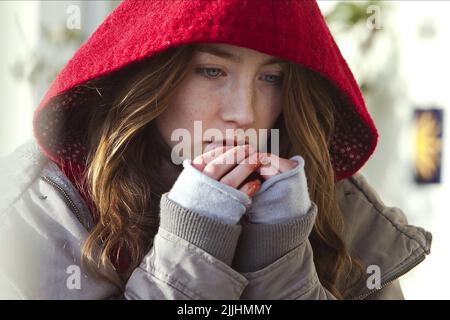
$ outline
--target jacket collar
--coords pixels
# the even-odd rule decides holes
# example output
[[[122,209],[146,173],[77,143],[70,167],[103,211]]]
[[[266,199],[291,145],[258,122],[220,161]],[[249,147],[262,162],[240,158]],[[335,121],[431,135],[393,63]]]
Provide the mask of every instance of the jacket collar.
[[[373,188],[368,183],[365,177],[358,173],[353,176],[336,184],[338,199],[344,218],[344,240],[353,256],[359,259],[363,266],[363,272],[362,277],[355,286],[348,290],[346,296],[357,299],[363,298],[380,288],[369,288],[367,281],[378,284],[372,280],[378,271],[381,276],[381,287],[385,286],[409,271],[425,259],[425,257],[430,251],[432,237],[431,233],[419,227],[409,225],[406,216],[399,208],[386,206]],[[339,283],[340,288],[347,288],[347,284]],[[353,274],[352,281],[356,279]]]

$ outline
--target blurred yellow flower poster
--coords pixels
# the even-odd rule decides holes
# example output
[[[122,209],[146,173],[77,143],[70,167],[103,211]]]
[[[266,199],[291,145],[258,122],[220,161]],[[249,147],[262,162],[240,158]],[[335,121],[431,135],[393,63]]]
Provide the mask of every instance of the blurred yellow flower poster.
[[[442,165],[441,160],[442,154],[443,114],[443,109],[415,109],[415,181],[418,183],[441,183],[441,171]]]

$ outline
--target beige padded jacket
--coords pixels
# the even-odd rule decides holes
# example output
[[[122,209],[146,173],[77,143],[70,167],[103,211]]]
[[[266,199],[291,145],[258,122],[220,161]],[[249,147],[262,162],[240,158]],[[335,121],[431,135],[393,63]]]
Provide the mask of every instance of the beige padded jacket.
[[[120,297],[133,299],[336,299],[320,284],[313,261],[313,252],[308,238],[317,214],[317,206],[313,205],[309,213],[288,224],[266,225],[253,225],[245,222],[237,225],[227,225],[189,211],[170,201],[165,193],[161,198],[160,227],[154,239],[154,245],[128,280],[125,291],[121,293],[107,281],[91,276],[80,264],[80,249],[92,224],[87,206],[74,187],[56,165],[41,154],[34,141],[30,140],[8,156],[0,160],[0,298],[25,299],[103,299]],[[345,242],[365,266],[376,266],[380,272],[379,286],[373,288],[367,285],[368,272],[347,294],[346,299],[402,299],[403,295],[398,279],[422,261],[430,251],[431,234],[421,228],[409,225],[401,209],[385,206],[376,193],[360,173],[337,183],[339,201],[346,223]],[[238,270],[251,264],[256,271],[243,273]],[[341,289],[345,289],[345,284],[338,284]]]

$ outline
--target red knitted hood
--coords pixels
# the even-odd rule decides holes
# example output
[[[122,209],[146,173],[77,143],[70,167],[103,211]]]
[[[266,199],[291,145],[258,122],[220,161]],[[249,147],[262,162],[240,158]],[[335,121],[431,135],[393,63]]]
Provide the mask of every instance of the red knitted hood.
[[[82,171],[86,147],[81,144],[82,129],[75,130],[69,125],[79,107],[92,107],[91,93],[80,85],[101,76],[109,75],[118,70],[174,46],[190,43],[224,43],[248,48],[286,59],[316,71],[331,81],[341,92],[348,103],[336,106],[339,115],[330,145],[330,152],[337,180],[351,176],[361,168],[373,152],[377,144],[378,134],[353,75],[333,39],[316,2],[311,0],[293,1],[285,0],[184,0],[178,1],[156,0],[125,0],[107,18],[70,60],[54,81],[34,114],[33,127],[36,140],[46,156],[63,168],[71,168],[71,172],[65,171],[72,180]]]

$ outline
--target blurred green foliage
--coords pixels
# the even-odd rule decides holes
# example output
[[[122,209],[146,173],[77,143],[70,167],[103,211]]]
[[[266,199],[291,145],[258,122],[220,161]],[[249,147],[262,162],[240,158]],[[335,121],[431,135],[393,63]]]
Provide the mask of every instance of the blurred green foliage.
[[[387,6],[385,1],[373,0],[362,0],[360,1],[337,1],[330,11],[324,15],[326,21],[330,29],[334,36],[339,36],[342,34],[355,34],[354,30],[359,32],[360,37],[350,39],[353,41],[358,41],[359,54],[363,56],[369,54],[370,50],[373,46],[376,39],[383,32],[383,28],[368,28],[368,19],[373,13],[369,9],[375,5],[379,12],[387,12],[383,11]],[[362,79],[358,82],[363,93],[367,93],[372,90],[376,83],[371,82],[367,77],[362,76]]]

